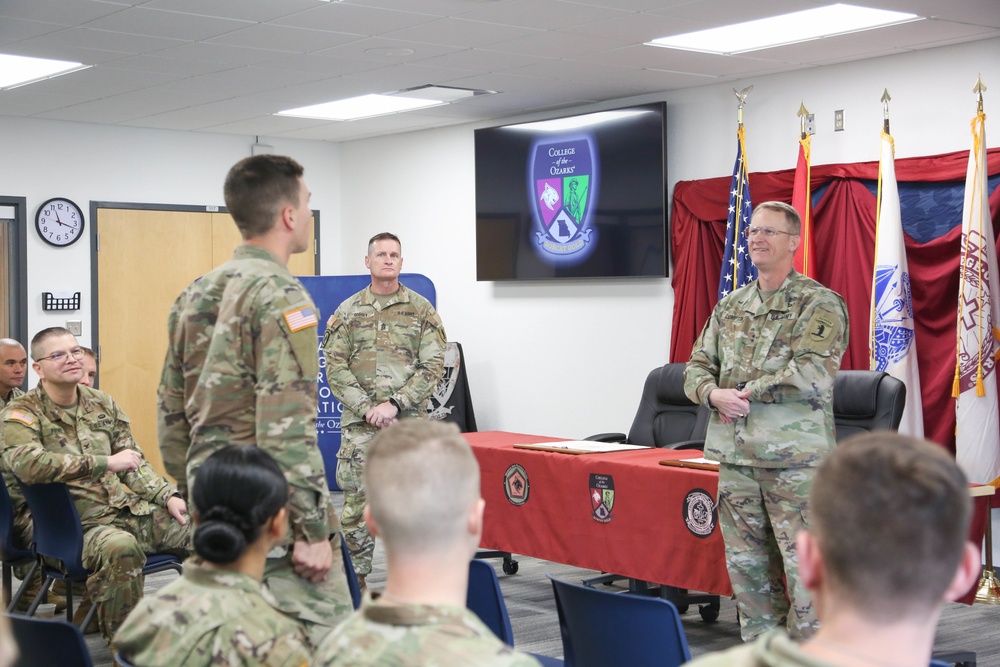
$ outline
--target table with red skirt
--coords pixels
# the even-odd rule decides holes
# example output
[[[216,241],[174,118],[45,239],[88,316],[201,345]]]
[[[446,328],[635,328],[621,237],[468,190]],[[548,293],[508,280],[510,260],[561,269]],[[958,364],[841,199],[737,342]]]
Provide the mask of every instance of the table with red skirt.
[[[481,547],[619,575],[642,581],[728,596],[732,591],[725,565],[724,548],[715,504],[718,472],[662,465],[660,461],[687,459],[700,456],[698,451],[653,448],[615,452],[576,454],[517,448],[513,445],[541,445],[566,439],[498,431],[464,433],[480,464],[482,492],[486,505]],[[970,539],[981,545],[988,513],[989,496],[976,496]],[[971,604],[976,593],[975,586],[960,601]]]

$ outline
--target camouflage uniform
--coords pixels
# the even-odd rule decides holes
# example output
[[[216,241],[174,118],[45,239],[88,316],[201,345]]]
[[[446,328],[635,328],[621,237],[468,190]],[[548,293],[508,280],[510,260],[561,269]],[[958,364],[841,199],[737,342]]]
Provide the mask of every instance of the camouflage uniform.
[[[31,548],[32,528],[31,518],[22,493],[16,479],[0,459],[0,470],[9,495],[14,514],[13,531],[12,538],[15,546],[25,549]],[[15,399],[24,395],[22,390],[16,387],[11,390],[6,400],[0,396],[0,411]],[[29,566],[18,566],[15,570],[19,578],[23,578],[27,573]]]
[[[705,455],[720,461],[719,494],[719,517],[727,554],[727,565],[741,615],[742,634],[745,641],[786,622],[793,638],[811,633],[817,625],[811,598],[799,579],[794,540],[798,530],[809,526],[807,495],[818,463],[835,445],[832,405],[833,382],[849,338],[848,315],[842,298],[815,281],[792,271],[779,288],[764,301],[756,281],[719,301],[694,347],[685,372],[685,390],[691,400],[710,406],[708,396],[715,388],[734,388],[743,383],[751,391],[750,410],[746,417],[725,425],[713,409],[706,440]],[[781,573],[787,575],[789,604]]]
[[[446,335],[441,320],[432,305],[423,297],[401,285],[395,295],[377,296],[367,287],[343,302],[329,319],[322,345],[325,358],[328,383],[332,392],[343,405],[341,424],[342,437],[336,474],[337,483],[344,492],[344,505],[341,519],[356,572],[360,575],[370,574],[375,542],[361,516],[366,499],[363,483],[363,472],[368,444],[380,430],[365,421],[364,415],[375,406],[393,398],[402,409],[396,418],[427,418],[426,403],[443,376]]]
[[[312,662],[312,667],[327,667],[363,665],[393,667],[399,665],[459,665],[471,667],[538,667],[539,663],[532,657],[519,653],[504,643],[472,612],[466,608],[438,605],[394,605],[380,601],[372,602],[367,596],[364,605],[326,638]]]
[[[255,579],[243,573],[196,565],[189,562],[181,579],[172,582],[152,596],[145,598],[125,621],[114,638],[115,648],[131,663],[145,667],[215,667],[299,667],[308,664],[311,656],[306,637],[300,625],[275,610],[267,592]]]
[[[323,459],[317,445],[318,314],[310,297],[300,282],[268,250],[244,244],[235,249],[232,260],[196,280],[178,298],[169,314],[168,348],[159,389],[158,437],[165,467],[186,493],[200,465],[209,455],[230,444],[257,445],[273,456],[283,470],[292,490],[288,507],[291,527],[290,543],[266,563],[265,584],[278,602],[278,609],[299,621],[315,644],[353,609],[339,548],[339,522],[331,502]],[[334,559],[326,581],[316,585],[296,575],[291,566],[291,540],[313,543],[331,539]]]
[[[685,667],[836,667],[836,665],[803,652],[798,644],[789,638],[783,630],[777,629],[768,632],[752,643],[736,647],[728,650],[715,652],[702,656],[686,663]]]
[[[27,484],[61,482],[68,486],[79,514],[84,532],[82,564],[94,573],[87,580],[86,591],[97,606],[97,617],[103,634],[108,640],[143,594],[143,582],[138,572],[145,563],[145,553],[170,552],[185,557],[190,551],[190,525],[182,525],[165,510],[166,502],[178,489],[156,473],[144,459],[136,471],[117,473],[107,471],[107,458],[127,448],[142,453],[132,438],[129,419],[109,395],[87,387],[79,386],[77,405],[68,409],[56,405],[39,386],[9,404],[0,415],[3,431],[2,458],[6,467]]]

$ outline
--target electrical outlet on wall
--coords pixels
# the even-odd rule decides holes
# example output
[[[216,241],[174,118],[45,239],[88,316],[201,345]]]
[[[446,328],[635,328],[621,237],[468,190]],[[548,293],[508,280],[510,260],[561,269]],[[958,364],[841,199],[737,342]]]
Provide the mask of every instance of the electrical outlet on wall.
[[[68,320],[66,323],[66,327],[74,336],[78,336],[82,335],[82,320]]]
[[[834,117],[834,131],[844,131],[845,127],[844,122],[844,110],[836,110]]]

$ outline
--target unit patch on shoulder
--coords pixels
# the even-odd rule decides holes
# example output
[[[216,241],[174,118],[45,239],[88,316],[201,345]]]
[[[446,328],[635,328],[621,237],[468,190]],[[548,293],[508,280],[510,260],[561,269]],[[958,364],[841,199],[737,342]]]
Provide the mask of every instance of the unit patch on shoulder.
[[[5,421],[17,421],[29,426],[34,425],[35,421],[34,417],[31,414],[16,410],[12,410],[5,415]]]
[[[283,316],[291,332],[296,332],[306,328],[319,325],[316,310],[310,306],[306,306],[284,312]]]

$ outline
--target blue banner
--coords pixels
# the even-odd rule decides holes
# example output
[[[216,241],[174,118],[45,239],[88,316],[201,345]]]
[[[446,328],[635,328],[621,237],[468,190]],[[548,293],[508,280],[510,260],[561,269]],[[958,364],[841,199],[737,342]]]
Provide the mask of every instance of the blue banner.
[[[333,395],[327,383],[325,368],[326,362],[320,349],[319,396],[319,408],[317,422],[318,442],[325,464],[329,488],[333,490],[339,490],[335,480],[336,456],[341,440],[340,418],[343,410],[342,404]],[[341,276],[299,276],[300,280],[309,292],[321,315],[317,344],[322,342],[327,319],[334,313],[341,303],[371,283],[371,274]],[[436,290],[431,280],[422,274],[404,274],[400,274],[400,282],[427,299],[436,307]]]

